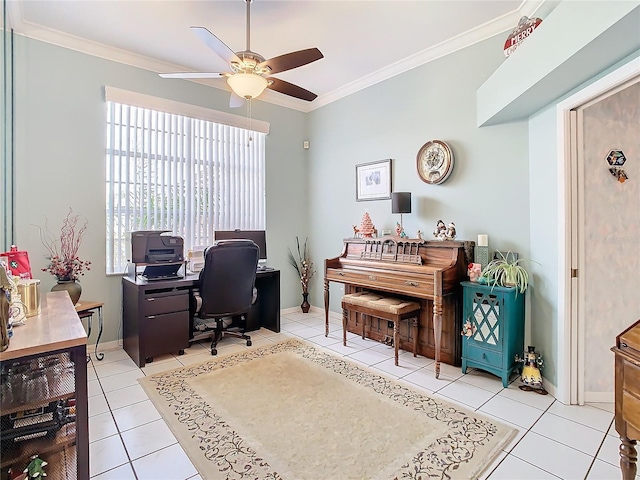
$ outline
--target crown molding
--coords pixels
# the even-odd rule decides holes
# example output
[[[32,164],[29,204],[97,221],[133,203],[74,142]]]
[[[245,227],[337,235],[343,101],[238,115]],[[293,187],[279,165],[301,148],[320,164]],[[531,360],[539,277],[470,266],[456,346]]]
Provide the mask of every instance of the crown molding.
[[[307,102],[266,90],[260,97],[259,100],[307,113],[378,83],[484,40],[493,36],[513,29],[522,15],[532,16],[546,4],[550,4],[544,0],[524,0],[518,9],[457,36],[408,57],[317,98],[312,102]],[[22,0],[7,2],[7,11],[10,25],[16,34],[108,60],[147,70],[156,73],[171,71],[184,70],[183,66],[162,61],[122,49],[109,46],[23,20]],[[184,81],[190,81],[221,90],[230,91],[203,79],[190,79]]]

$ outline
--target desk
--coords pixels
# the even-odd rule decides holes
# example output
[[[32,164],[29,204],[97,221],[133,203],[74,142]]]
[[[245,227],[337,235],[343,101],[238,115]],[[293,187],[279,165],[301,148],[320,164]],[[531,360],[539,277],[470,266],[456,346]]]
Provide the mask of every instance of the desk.
[[[190,328],[189,297],[193,288],[197,285],[198,275],[189,275],[182,279],[150,281],[140,277],[125,276],[122,280],[123,296],[123,345],[125,350],[138,366],[142,368],[156,356],[174,352],[184,354],[184,349],[189,347],[191,335]],[[280,332],[280,270],[258,270],[256,278],[257,299],[246,319],[246,331],[253,331],[263,327],[276,332]]]
[[[94,313],[97,313],[98,319],[98,325],[99,329],[94,351],[96,359],[100,361],[104,360],[104,353],[98,353],[98,346],[103,330],[103,319],[102,308],[104,304],[102,302],[88,301],[79,301],[75,306],[75,309],[80,319],[87,318],[87,337],[90,337],[92,329],[92,321]]]

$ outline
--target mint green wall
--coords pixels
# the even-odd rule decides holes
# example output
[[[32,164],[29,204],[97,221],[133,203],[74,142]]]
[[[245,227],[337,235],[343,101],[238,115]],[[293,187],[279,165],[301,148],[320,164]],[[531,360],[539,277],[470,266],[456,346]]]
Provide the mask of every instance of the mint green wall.
[[[504,60],[502,49],[504,36],[497,36],[392,78],[311,112],[309,123],[311,146],[309,152],[310,172],[310,233],[318,275],[312,285],[311,303],[321,306],[323,295],[323,259],[340,255],[343,239],[353,235],[352,225],[358,224],[367,210],[378,230],[393,228],[400,215],[391,214],[391,200],[355,202],[355,168],[357,164],[389,158],[393,159],[393,191],[412,191],[412,214],[404,214],[404,226],[410,236],[415,237],[419,228],[429,240],[437,221],[455,222],[459,240],[476,240],[479,233],[488,233],[490,249],[517,251],[529,259],[529,220],[528,135],[526,122],[480,128],[476,127],[476,90]],[[433,138],[449,142],[455,156],[455,169],[445,184],[434,186],[421,182],[416,169],[416,154],[422,145]],[[332,310],[339,311],[340,287],[331,286]]]
[[[90,221],[80,252],[81,258],[93,261],[91,271],[81,279],[83,298],[105,301],[105,330],[101,341],[112,341],[121,337],[121,281],[119,276],[105,277],[105,108],[103,87],[107,85],[246,116],[246,109],[227,109],[229,93],[187,81],[161,79],[154,73],[16,35],[15,69],[16,81],[15,147],[16,151],[16,227],[18,248],[28,250],[35,276],[41,279],[43,293],[54,285],[54,277],[39,270],[47,264],[37,230],[32,224],[43,225],[47,217],[56,235],[69,207]],[[307,137],[306,115],[293,110],[257,101],[253,104],[253,118],[270,122],[271,128],[267,141],[267,219],[269,264],[282,269],[282,307],[289,307],[300,304],[300,283],[287,263],[286,246],[293,245],[294,235],[305,235],[307,228],[307,163],[302,143]],[[89,342],[96,342],[94,332]]]

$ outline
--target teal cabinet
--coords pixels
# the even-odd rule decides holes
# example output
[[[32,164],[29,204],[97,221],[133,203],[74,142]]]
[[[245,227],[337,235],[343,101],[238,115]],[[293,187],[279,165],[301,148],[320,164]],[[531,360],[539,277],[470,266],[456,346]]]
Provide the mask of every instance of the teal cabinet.
[[[506,389],[512,372],[519,368],[519,364],[515,361],[516,354],[521,356],[524,349],[524,319],[525,295],[512,287],[493,287],[472,282],[461,282],[463,289],[463,307],[462,372],[466,373],[468,366],[481,369],[501,377],[503,385]]]

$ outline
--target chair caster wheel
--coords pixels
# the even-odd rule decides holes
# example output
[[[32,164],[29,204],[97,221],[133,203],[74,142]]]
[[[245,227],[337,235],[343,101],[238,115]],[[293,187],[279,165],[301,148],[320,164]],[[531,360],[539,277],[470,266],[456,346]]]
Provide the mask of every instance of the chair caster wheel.
[[[211,354],[215,356],[216,354],[217,356],[217,350],[216,348],[212,348],[211,350]]]
[[[180,349],[178,352],[178,355],[183,355],[185,354],[185,350],[184,349]]]
[[[153,357],[146,357],[145,360],[146,363],[152,363],[153,361]]]
[[[251,340],[247,340],[246,343],[247,346],[252,346],[252,342]]]

